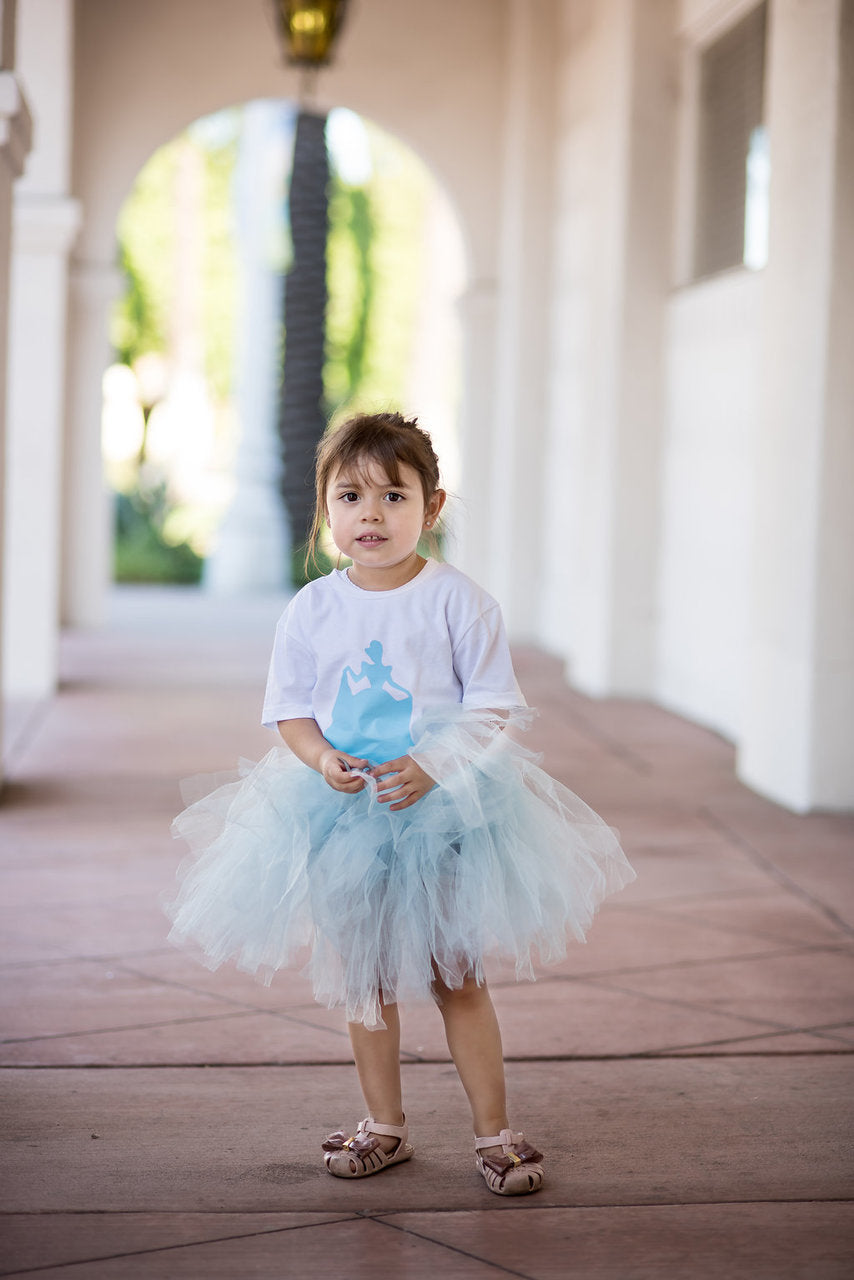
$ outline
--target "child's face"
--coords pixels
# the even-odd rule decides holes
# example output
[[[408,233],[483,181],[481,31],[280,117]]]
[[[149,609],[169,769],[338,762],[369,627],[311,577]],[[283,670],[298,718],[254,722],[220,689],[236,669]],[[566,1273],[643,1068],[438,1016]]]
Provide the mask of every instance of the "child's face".
[[[389,589],[402,584],[417,573],[421,563],[417,554],[417,544],[424,531],[432,526],[444,502],[444,491],[437,491],[426,505],[418,473],[410,465],[400,464],[401,484],[394,486],[378,466],[369,462],[364,467],[350,473],[340,469],[332,475],[326,494],[326,512],[333,541],[341,553],[354,562],[350,575],[357,585],[372,589]]]

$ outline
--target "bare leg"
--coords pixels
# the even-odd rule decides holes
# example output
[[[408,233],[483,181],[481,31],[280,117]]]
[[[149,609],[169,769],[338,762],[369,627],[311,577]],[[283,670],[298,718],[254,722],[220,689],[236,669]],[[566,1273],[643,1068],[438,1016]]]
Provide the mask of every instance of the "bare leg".
[[[468,978],[460,989],[448,988],[437,975],[434,990],[444,1022],[448,1046],[471,1107],[475,1136],[496,1134],[508,1127],[504,1070],[500,1029],[488,989],[485,984],[478,986],[473,978]]]
[[[436,976],[434,989],[444,1021],[448,1045],[471,1107],[475,1136],[481,1138],[498,1135],[508,1127],[503,1059],[500,1032],[494,1008],[486,985],[479,986],[469,977],[457,991],[449,988]],[[539,1190],[543,1182],[542,1167],[528,1156],[520,1155],[521,1149],[514,1142],[505,1147],[501,1143],[479,1150],[478,1166],[490,1190],[503,1195],[527,1194]],[[484,1158],[503,1156],[505,1151],[515,1153],[516,1165],[499,1172],[484,1163]]]
[[[349,1023],[348,1028],[361,1088],[370,1116],[381,1124],[400,1125],[404,1123],[400,1068],[400,1029],[398,1008],[396,1004],[383,1005],[382,1014],[387,1030],[367,1030],[362,1023]],[[390,1153],[397,1144],[397,1139],[378,1135],[383,1149]]]

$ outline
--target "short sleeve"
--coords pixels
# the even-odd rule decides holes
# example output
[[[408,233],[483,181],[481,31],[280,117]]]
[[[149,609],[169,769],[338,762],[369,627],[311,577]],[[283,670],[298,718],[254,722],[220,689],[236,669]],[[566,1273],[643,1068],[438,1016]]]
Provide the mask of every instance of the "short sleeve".
[[[316,681],[316,666],[314,657],[310,650],[293,635],[289,628],[289,611],[285,611],[277,626],[269,669],[261,723],[268,728],[276,729],[278,722],[282,720],[314,717],[313,692]]]
[[[462,704],[466,709],[480,709],[521,707],[527,705],[516,679],[499,605],[493,602],[478,617],[455,643],[453,651],[454,669],[461,683],[463,691]]]

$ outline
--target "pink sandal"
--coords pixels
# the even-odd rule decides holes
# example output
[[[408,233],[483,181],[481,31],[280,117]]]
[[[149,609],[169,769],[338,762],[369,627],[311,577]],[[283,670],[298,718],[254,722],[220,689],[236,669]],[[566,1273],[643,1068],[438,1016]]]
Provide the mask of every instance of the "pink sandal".
[[[414,1149],[408,1142],[408,1127],[406,1123],[400,1126],[379,1124],[369,1116],[358,1125],[355,1137],[341,1131],[331,1134],[322,1144],[326,1168],[333,1176],[345,1178],[358,1178],[375,1174],[392,1165],[410,1159],[414,1153]],[[388,1154],[383,1150],[376,1135],[398,1138],[397,1146]]]
[[[544,1171],[540,1162],[543,1158],[542,1154],[526,1141],[522,1133],[513,1133],[508,1127],[495,1136],[475,1138],[476,1164],[489,1189],[498,1195],[515,1195],[530,1194],[539,1190],[544,1183]],[[503,1155],[480,1155],[483,1149],[499,1146],[503,1148]]]

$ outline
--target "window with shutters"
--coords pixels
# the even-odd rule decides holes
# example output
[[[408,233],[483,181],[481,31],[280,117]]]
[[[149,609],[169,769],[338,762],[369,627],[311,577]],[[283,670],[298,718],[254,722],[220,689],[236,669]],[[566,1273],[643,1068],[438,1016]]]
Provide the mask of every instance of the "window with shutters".
[[[693,273],[695,279],[741,265],[763,267],[767,256],[767,220],[769,165],[763,106],[767,4],[761,4],[700,54],[696,203]]]

